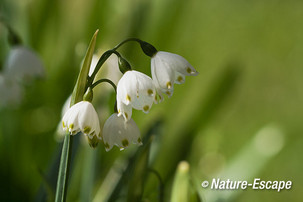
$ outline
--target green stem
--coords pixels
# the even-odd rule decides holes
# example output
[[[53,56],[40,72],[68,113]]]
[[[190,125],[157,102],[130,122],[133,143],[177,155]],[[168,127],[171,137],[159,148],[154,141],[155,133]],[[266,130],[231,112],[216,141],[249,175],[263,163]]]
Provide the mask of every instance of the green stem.
[[[125,43],[131,41],[135,41],[139,43],[143,42],[142,41],[142,40],[135,38],[129,38],[121,42],[112,49],[115,50],[117,49]]]
[[[116,86],[111,80],[107,79],[101,79],[92,84],[91,89],[92,89],[97,86],[97,85],[101,83],[106,82],[110,84],[111,84],[111,85],[114,89],[116,93]]]
[[[104,63],[111,55],[112,54],[114,53],[115,54],[119,57],[121,57],[121,55],[117,52],[115,48],[110,50],[109,50],[103,53],[103,54],[100,58],[94,70],[94,71],[90,77],[88,77],[87,87],[91,86],[93,82],[96,75],[100,69],[101,67]]]
[[[104,63],[113,53],[120,57],[120,55],[116,50],[125,43],[131,41],[135,41],[139,43],[143,42],[139,39],[135,38],[129,38],[121,42],[112,49],[107,51],[103,53],[98,62],[94,70],[94,71],[90,77],[88,78],[87,87],[91,86],[93,82],[96,75],[100,69],[101,67]]]
[[[117,88],[116,86],[111,80],[107,79],[101,79],[92,84],[91,89],[92,89],[97,86],[97,85],[101,83],[106,82],[110,84],[111,84],[111,85],[114,89],[116,94],[117,90],[115,89]],[[114,112],[116,113],[118,112],[117,107],[117,102],[115,102],[114,108]]]
[[[62,201],[66,201],[66,196],[68,179],[70,163],[70,159],[69,157],[71,154],[72,140],[72,136],[68,134],[65,135],[63,146],[62,149],[60,164],[58,178],[57,184],[56,195],[55,201],[57,202]]]

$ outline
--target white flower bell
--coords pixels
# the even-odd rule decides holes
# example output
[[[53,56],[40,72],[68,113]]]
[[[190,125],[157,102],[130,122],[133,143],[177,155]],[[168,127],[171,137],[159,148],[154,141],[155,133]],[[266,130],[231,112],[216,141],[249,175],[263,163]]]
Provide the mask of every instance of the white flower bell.
[[[100,139],[101,139],[100,130],[100,126],[98,116],[96,111],[91,103],[87,101],[82,101],[78,103],[77,103],[67,110],[67,111],[63,117],[62,122],[63,128],[65,131],[69,131],[72,135],[74,135],[81,131],[84,135],[87,135],[91,140],[95,135]]]
[[[173,92],[174,83],[181,84],[185,82],[185,76],[194,76],[198,74],[198,73],[186,59],[179,55],[167,52],[159,51],[151,58],[151,68],[152,78],[158,94],[160,97],[160,101],[164,100],[163,99],[163,93],[171,97]]]
[[[155,99],[156,91],[152,79],[148,76],[140,72],[133,70],[127,71],[119,81],[117,87],[117,104],[118,116],[124,115],[125,120],[130,120],[132,113],[132,107],[138,110],[142,110],[143,112],[148,113]]]
[[[25,47],[21,46],[14,46],[10,51],[10,52],[4,66],[4,73],[9,77],[15,79],[19,81],[30,81],[34,78],[39,78],[43,77],[45,73],[44,70],[43,64],[38,55],[29,49]]]
[[[115,145],[119,147],[121,151],[122,150],[129,146],[130,142],[131,143],[142,145],[142,142],[139,129],[133,119],[128,120],[130,121],[125,122],[123,117],[118,115],[117,113],[113,113],[107,120],[104,125],[102,132],[106,151],[109,151]]]

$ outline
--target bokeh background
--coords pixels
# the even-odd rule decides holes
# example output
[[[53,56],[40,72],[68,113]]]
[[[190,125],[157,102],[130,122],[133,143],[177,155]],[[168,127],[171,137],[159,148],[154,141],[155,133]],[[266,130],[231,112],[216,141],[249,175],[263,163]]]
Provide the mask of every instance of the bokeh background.
[[[152,0],[52,0],[1,0],[0,7],[1,16],[23,40],[24,45],[35,51],[41,58],[45,66],[46,77],[24,87],[24,96],[19,105],[3,105],[0,109],[0,201],[51,201],[54,193],[53,185],[56,180],[56,173],[61,146],[60,135],[56,135],[57,127],[60,121],[62,106],[71,93],[77,77],[82,59],[93,33],[99,28],[96,52],[100,54],[128,37],[136,37],[151,43],[159,50],[173,52],[183,56],[201,73],[195,77],[187,77],[184,84],[175,86],[174,94],[170,99],[166,98],[163,103],[153,106],[149,114],[145,114],[140,111],[133,111],[133,117],[143,135],[160,120],[152,144],[150,159],[150,167],[158,171],[165,183],[164,195],[165,201],[169,201],[173,179],[179,162],[185,160],[189,162],[193,188],[204,201],[302,201],[303,177],[302,171],[303,125],[303,92],[303,1],[295,0],[284,1],[262,0],[247,1],[241,0]],[[74,154],[67,201],[98,201],[106,191],[105,179],[113,165],[119,164],[123,166],[128,158],[138,148],[134,145],[122,153],[116,148],[106,153],[101,142],[97,149],[91,149],[85,139],[79,138]],[[291,180],[293,184],[292,189],[279,192],[270,190],[240,190],[228,192],[205,189],[200,185],[203,180],[211,180],[219,175],[221,179],[244,180],[252,182],[255,177],[264,180]],[[128,43],[119,50],[130,62],[133,68],[150,75],[150,59],[144,55],[136,43]],[[114,99],[114,93],[98,86],[99,94],[95,101],[101,120],[105,121],[112,111]],[[158,187],[156,178],[149,174],[144,187],[143,201],[157,201]],[[2,68],[10,49],[7,39],[7,29],[0,23],[0,62]],[[123,201],[123,188],[117,201]]]

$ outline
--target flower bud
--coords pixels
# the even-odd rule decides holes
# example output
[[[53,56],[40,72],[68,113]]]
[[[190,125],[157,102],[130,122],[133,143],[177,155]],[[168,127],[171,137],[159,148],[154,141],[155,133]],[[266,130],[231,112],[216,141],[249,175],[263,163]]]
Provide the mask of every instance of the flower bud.
[[[150,44],[144,41],[141,41],[140,44],[142,51],[148,56],[152,57],[158,52],[156,48]]]
[[[119,68],[120,70],[123,74],[128,71],[131,70],[131,66],[128,62],[127,60],[120,56],[118,60]]]
[[[90,86],[85,93],[83,97],[83,100],[86,101],[91,102],[93,99],[93,91]]]

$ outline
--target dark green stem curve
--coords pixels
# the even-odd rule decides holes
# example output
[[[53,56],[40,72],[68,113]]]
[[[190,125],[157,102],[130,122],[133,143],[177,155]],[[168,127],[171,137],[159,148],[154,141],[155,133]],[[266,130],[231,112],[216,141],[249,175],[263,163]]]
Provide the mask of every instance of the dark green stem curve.
[[[121,42],[112,49],[107,51],[103,53],[98,62],[93,73],[90,77],[88,77],[87,87],[91,86],[93,82],[96,75],[100,69],[101,67],[104,63],[113,53],[117,55],[118,57],[122,57],[121,56],[116,50],[120,47],[127,42],[131,41],[135,41],[141,44],[142,40],[135,38],[129,38]]]
[[[111,80],[107,79],[101,79],[97,81],[92,84],[91,89],[92,89],[98,85],[99,84],[105,82],[109,83],[114,89],[116,93],[116,86]]]
[[[115,50],[117,49],[125,43],[131,41],[135,41],[139,43],[143,42],[142,41],[142,40],[135,38],[129,38],[121,42],[112,49]]]
[[[111,55],[112,54],[114,53],[115,54],[119,57],[121,57],[121,56],[116,50],[112,49],[110,50],[109,50],[103,53],[103,54],[100,58],[94,70],[94,71],[90,77],[88,77],[87,87],[91,86],[96,75],[100,69],[101,67],[104,63]]]

